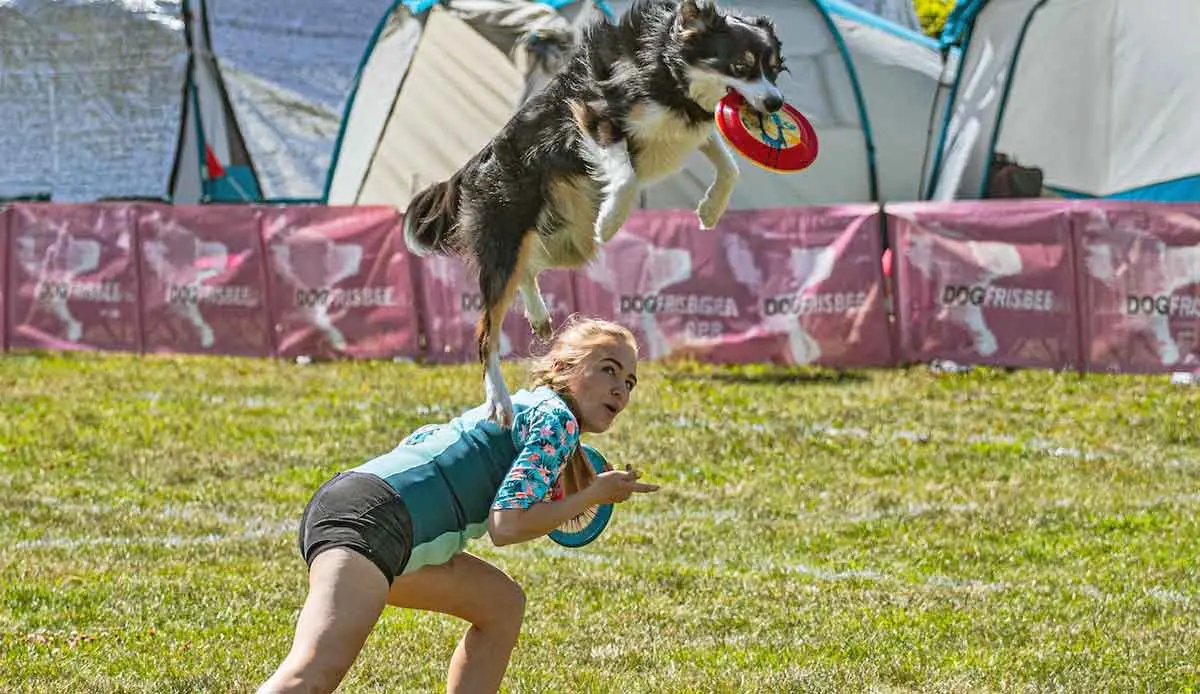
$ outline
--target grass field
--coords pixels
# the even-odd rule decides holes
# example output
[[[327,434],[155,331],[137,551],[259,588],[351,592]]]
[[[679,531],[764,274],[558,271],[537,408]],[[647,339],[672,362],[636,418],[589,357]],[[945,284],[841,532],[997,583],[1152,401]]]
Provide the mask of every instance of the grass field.
[[[608,532],[588,548],[566,551],[545,540],[496,549],[485,538],[470,547],[517,577],[530,597],[525,627],[504,684],[505,692],[1195,692],[1200,690],[1200,390],[1169,385],[1166,378],[990,371],[938,376],[923,368],[838,374],[823,371],[643,364],[636,399],[611,433],[587,439],[617,463],[636,462],[664,490],[618,506]],[[476,369],[373,362],[299,366],[265,360],[111,355],[0,356],[0,692],[247,692],[265,678],[286,652],[305,583],[294,527],[309,494],[333,472],[389,449],[410,429],[477,403],[482,391]],[[388,610],[341,692],[437,692],[463,623],[440,615]],[[520,365],[508,365],[509,383],[521,381]]]

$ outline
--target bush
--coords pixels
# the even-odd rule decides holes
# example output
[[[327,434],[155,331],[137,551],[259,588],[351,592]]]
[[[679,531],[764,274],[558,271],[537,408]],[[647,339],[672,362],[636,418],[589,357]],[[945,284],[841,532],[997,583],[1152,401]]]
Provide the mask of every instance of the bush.
[[[956,0],[913,0],[916,13],[925,34],[935,38],[939,36],[947,17],[955,5]]]

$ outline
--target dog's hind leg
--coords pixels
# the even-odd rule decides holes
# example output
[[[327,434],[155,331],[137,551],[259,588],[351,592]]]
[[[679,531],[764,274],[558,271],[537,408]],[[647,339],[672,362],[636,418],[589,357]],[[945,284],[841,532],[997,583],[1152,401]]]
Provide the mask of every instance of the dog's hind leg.
[[[531,244],[535,240],[536,232],[531,228],[522,235],[504,233],[511,230],[494,230],[486,245],[478,248],[479,278],[483,309],[476,329],[480,360],[485,366],[484,378],[488,419],[510,428],[513,417],[513,409],[510,395],[501,370],[500,353],[500,341],[503,321],[511,305],[515,292],[526,274],[526,265]]]
[[[696,211],[702,229],[709,230],[715,228],[728,206],[732,194],[740,175],[737,163],[732,153],[714,128],[712,135],[699,148],[715,169],[715,178],[707,190]]]
[[[519,287],[525,309],[525,315],[535,336],[544,341],[549,340],[552,334],[551,316],[540,290],[537,273],[527,267],[523,272]]]

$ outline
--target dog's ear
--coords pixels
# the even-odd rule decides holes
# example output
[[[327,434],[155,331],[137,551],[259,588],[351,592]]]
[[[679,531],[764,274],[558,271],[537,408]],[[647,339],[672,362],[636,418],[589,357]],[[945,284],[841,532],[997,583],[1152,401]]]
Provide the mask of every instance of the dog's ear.
[[[710,0],[682,0],[679,11],[677,26],[682,38],[705,32],[716,27],[721,20],[721,16],[714,3]]]
[[[776,27],[773,20],[767,16],[757,16],[752,19],[752,24],[766,31],[777,52],[781,50],[781,43],[778,37]]]
[[[775,35],[776,31],[775,25],[773,21],[770,17],[761,15],[753,18],[752,23],[757,26],[765,30],[773,36]]]
[[[772,44],[773,52],[771,59],[773,63],[772,67],[778,72],[791,72],[784,64],[784,60],[782,54],[782,45],[777,35],[775,25],[772,19],[767,16],[758,16],[753,18],[752,24],[766,31],[768,34]]]

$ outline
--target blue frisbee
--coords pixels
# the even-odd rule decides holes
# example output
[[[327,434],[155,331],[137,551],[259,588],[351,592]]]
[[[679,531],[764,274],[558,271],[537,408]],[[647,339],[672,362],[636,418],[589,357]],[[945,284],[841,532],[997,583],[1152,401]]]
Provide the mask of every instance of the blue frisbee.
[[[613,504],[609,503],[592,507],[576,517],[566,522],[547,535],[551,540],[564,547],[577,548],[588,544],[597,538],[607,527],[613,511]],[[595,448],[581,443],[584,453],[598,475],[609,468],[605,459]]]

